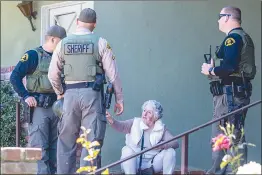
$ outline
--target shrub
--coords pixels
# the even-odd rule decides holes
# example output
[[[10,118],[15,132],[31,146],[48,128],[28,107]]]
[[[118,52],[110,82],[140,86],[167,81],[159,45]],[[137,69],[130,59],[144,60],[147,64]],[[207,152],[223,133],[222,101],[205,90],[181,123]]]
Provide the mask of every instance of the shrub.
[[[15,147],[16,145],[16,102],[20,101],[19,100],[19,98],[17,95],[14,91],[10,82],[8,81],[1,81],[1,114],[0,123],[1,141],[0,146],[3,147]],[[22,129],[21,128],[20,146],[26,146],[26,138],[25,140],[26,133],[22,131]],[[20,115],[21,113],[20,122],[24,121],[23,120],[23,107],[21,104],[21,108]]]

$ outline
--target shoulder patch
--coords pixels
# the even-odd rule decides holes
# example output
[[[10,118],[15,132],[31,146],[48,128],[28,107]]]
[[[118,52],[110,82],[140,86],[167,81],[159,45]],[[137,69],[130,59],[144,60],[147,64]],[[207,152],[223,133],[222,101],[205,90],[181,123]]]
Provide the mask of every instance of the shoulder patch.
[[[21,58],[21,62],[24,62],[28,60],[28,53],[24,54]]]
[[[106,46],[108,50],[109,48],[111,50],[112,49],[108,42],[107,41],[107,46]]]
[[[235,42],[235,40],[231,37],[229,38],[227,38],[225,42],[225,46],[230,46],[234,44]]]

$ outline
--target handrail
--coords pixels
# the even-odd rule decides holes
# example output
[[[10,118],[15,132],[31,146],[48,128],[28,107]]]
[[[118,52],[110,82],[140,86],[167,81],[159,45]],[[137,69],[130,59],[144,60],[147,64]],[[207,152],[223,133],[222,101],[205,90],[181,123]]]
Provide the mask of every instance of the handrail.
[[[190,134],[198,130],[208,126],[214,123],[230,116],[237,113],[249,108],[258,104],[261,103],[261,100],[254,102],[236,110],[226,114],[218,118],[212,120],[204,124],[198,126],[194,128],[180,134],[174,137],[169,140],[162,142],[154,146],[143,150],[139,152],[122,159],[119,160],[103,167],[96,170],[96,171],[90,173],[93,174],[98,173],[106,169],[117,165],[123,162],[133,158],[139,155],[163,145],[170,142],[182,137],[186,137],[185,141],[186,140],[187,140],[189,134]],[[185,168],[187,168],[186,166]]]

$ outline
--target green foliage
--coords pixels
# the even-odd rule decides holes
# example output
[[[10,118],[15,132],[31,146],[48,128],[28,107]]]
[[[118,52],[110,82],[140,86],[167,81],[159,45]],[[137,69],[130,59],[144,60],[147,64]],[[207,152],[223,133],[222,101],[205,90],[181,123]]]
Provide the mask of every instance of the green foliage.
[[[3,147],[15,147],[16,145],[16,104],[19,100],[19,98],[15,93],[10,82],[8,81],[1,81],[1,110],[0,127],[1,139],[0,146]],[[20,146],[22,146],[22,147],[26,145],[25,135],[27,134],[21,131]],[[20,110],[21,116],[21,123],[23,119],[23,107],[21,104],[21,112]]]

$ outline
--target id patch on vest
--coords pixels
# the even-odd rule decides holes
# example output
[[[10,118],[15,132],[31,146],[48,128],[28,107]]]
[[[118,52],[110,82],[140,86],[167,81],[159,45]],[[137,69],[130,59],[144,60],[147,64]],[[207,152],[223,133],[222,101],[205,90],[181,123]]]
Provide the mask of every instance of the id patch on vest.
[[[64,54],[66,55],[70,55],[87,54],[93,54],[94,52],[94,44],[92,43],[66,43],[64,46],[65,50],[64,48]]]

